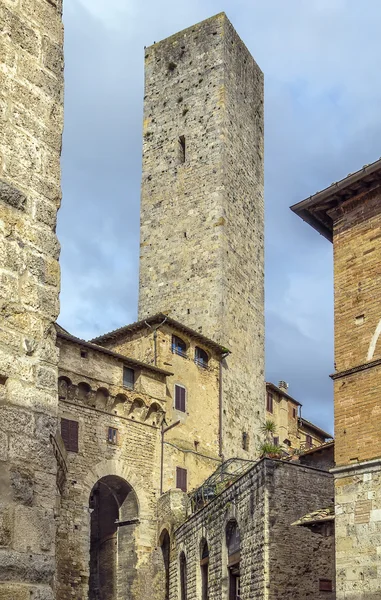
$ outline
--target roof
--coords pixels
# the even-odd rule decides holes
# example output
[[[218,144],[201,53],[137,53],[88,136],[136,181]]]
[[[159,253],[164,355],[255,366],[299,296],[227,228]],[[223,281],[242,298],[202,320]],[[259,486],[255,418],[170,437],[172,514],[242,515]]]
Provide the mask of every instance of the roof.
[[[296,400],[287,393],[286,393],[284,389],[280,388],[274,384],[270,382],[266,382],[266,388],[269,388],[285,397],[290,400],[296,404],[300,406],[302,406],[302,404]]]
[[[291,210],[330,241],[332,241],[333,222],[331,217],[328,212],[348,200],[381,185],[381,158],[376,161],[363,167],[358,171],[333,184],[321,191],[298,203],[291,206]]]
[[[303,451],[304,452],[299,455],[304,455],[308,454],[309,455],[319,451],[321,451],[331,447],[334,447],[334,440],[330,440],[330,441],[324,443],[318,446],[316,446],[307,450]]]
[[[309,421],[301,417],[299,417],[299,422],[301,425],[309,428],[312,429],[322,436],[326,438],[332,438],[333,436],[320,428]]]
[[[71,334],[63,328],[57,323],[56,324],[57,336],[65,340],[102,353],[116,358],[122,361],[126,364],[136,368],[142,368],[167,376],[173,375],[173,373],[155,366],[137,360],[126,356],[90,342],[81,339]]]
[[[162,313],[158,313],[154,315],[131,324],[122,327],[92,339],[91,343],[102,344],[113,341],[126,334],[131,334],[154,324],[165,323],[199,341],[203,344],[219,354],[231,353],[227,348],[208,338],[200,333]]]
[[[326,508],[317,510],[313,512],[307,514],[302,517],[296,521],[291,524],[294,526],[309,526],[313,524],[316,524],[329,521],[334,521],[335,517],[334,512],[334,506]]]

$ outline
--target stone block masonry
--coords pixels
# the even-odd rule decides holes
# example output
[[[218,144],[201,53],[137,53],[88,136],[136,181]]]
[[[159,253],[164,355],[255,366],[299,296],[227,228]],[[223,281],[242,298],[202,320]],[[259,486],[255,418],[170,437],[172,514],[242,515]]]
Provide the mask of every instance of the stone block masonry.
[[[56,463],[50,440],[57,427],[57,354],[54,323],[58,315],[60,275],[58,262],[59,246],[55,232],[57,211],[61,201],[60,180],[60,158],[63,117],[63,32],[60,0],[0,0],[0,420],[0,598],[48,600],[54,597],[55,545]]]
[[[222,366],[222,448],[225,459],[231,456],[256,457],[259,438],[259,427],[264,419],[264,371],[263,214],[263,75],[225,15],[222,13],[145,49],[146,68],[144,109],[139,314],[140,319],[158,312],[168,312],[172,317],[227,347],[232,352]],[[248,443],[244,450],[242,442],[244,432]]]

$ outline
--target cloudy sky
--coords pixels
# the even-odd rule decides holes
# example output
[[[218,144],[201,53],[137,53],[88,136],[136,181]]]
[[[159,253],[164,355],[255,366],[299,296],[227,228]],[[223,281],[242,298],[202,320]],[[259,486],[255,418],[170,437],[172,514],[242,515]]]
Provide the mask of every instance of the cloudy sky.
[[[266,345],[267,381],[287,380],[290,393],[302,403],[305,417],[332,431],[332,385],[328,376],[333,370],[333,340],[332,245],[290,212],[289,206],[381,156],[381,82],[379,71],[381,60],[380,28],[381,6],[378,0],[193,0],[65,0],[65,126],[62,162],[63,174],[63,198],[58,231],[61,244],[62,287],[60,324],[85,339],[136,320],[139,231],[139,194],[141,167],[141,130],[143,99],[143,48],[224,9],[265,74],[265,128],[266,272]]]

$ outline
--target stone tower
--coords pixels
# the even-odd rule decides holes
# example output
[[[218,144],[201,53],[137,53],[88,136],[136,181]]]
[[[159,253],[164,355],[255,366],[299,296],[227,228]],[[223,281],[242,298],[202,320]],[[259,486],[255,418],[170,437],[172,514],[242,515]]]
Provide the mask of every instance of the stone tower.
[[[59,311],[59,246],[55,232],[57,211],[60,203],[60,158],[63,117],[63,38],[61,0],[0,0],[0,218],[0,521],[0,597],[20,600],[25,598],[50,600],[54,597],[55,545],[56,462],[50,437],[55,435],[57,424],[57,354],[54,323]]]
[[[222,453],[225,459],[232,456],[255,457],[259,438],[259,426],[264,420],[264,265],[263,249],[264,227],[263,170],[263,74],[225,15],[222,13],[147,48],[145,54],[144,139],[141,205],[141,237],[139,319],[162,311],[227,347],[231,351],[222,368],[221,416],[222,420]]]

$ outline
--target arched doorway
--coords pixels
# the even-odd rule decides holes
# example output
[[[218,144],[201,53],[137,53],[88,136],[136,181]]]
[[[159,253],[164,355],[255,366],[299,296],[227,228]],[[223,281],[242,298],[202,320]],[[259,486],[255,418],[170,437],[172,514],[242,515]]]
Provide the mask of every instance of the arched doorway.
[[[91,491],[89,505],[91,512],[89,600],[127,600],[130,596],[130,590],[136,575],[136,547],[135,532],[138,522],[138,504],[135,492],[127,482],[120,477],[110,475],[99,479]]]
[[[240,548],[241,542],[240,537],[240,533],[237,522],[234,520],[230,520],[226,527],[226,541],[228,564],[228,596],[229,600],[240,600]]]
[[[169,578],[170,558],[170,537],[168,531],[164,529],[160,537],[160,544],[162,555],[164,567],[164,600],[169,600],[169,586],[170,582]]]
[[[208,600],[209,596],[209,549],[207,541],[203,538],[200,545],[200,559],[201,581],[201,596],[202,600]]]

